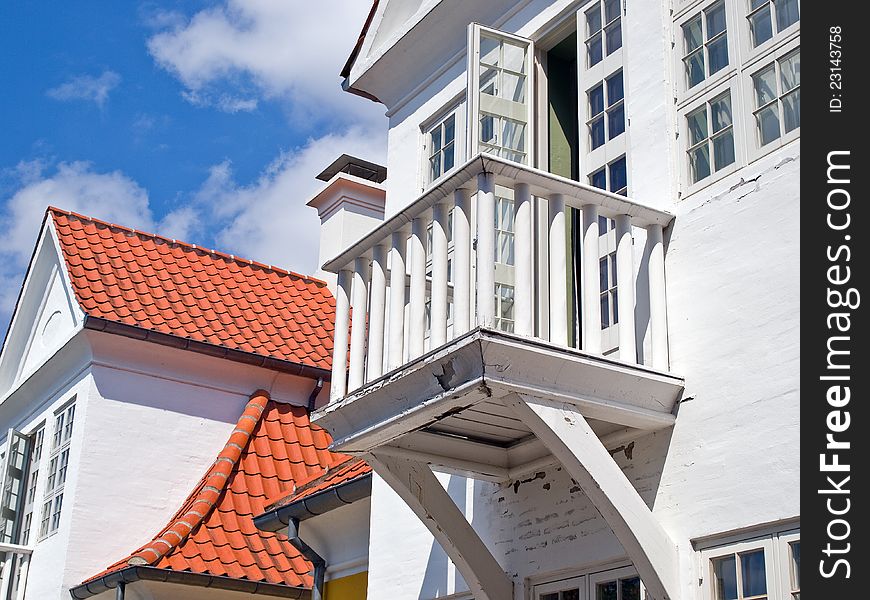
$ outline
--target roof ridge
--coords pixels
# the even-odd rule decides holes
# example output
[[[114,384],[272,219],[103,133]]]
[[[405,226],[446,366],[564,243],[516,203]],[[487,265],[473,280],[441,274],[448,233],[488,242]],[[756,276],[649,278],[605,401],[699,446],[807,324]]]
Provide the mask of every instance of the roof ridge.
[[[280,274],[287,275],[327,286],[327,282],[319,278],[271,265],[263,263],[224,252],[154,233],[147,232],[123,225],[106,221],[101,219],[49,205],[46,210],[47,213],[58,214],[71,217],[131,233],[139,236],[162,241],[224,258],[242,265],[254,266]]]
[[[264,390],[258,390],[252,394],[227,442],[210,468],[166,527],[150,542],[135,553],[127,560],[127,564],[132,566],[155,565],[165,556],[169,554],[206,520],[213,511],[219,498],[228,485],[230,477],[262,416],[266,406],[270,400],[269,393]],[[204,506],[198,510],[194,508],[198,504]]]

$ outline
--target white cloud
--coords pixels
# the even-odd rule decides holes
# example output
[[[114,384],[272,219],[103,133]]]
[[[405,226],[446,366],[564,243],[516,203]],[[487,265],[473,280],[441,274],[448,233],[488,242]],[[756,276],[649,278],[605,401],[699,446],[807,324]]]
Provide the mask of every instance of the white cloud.
[[[66,82],[54,88],[49,89],[46,93],[49,97],[61,101],[80,100],[94,102],[102,109],[108,99],[109,93],[119,85],[121,80],[120,75],[110,70],[106,70],[98,77],[85,75],[73,77]]]
[[[182,24],[175,23],[148,39],[148,48],[157,63],[175,75],[185,85],[188,100],[220,105],[222,87],[254,87],[262,97],[288,103],[293,119],[298,122],[315,121],[383,123],[383,107],[341,91],[339,73],[357,38],[370,6],[369,2],[358,0],[321,0],[315,3],[304,0],[224,0],[214,7],[199,11]]]

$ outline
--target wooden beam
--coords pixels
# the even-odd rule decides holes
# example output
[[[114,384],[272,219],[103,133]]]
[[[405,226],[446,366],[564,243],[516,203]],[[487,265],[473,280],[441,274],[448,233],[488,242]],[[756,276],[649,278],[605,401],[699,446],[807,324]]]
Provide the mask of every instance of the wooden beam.
[[[508,480],[508,469],[506,468],[480,462],[437,454],[433,454],[405,448],[388,445],[378,447],[377,453],[399,459],[406,459],[437,467],[443,471],[475,479],[500,483]]]
[[[678,600],[680,596],[678,551],[675,545],[576,407],[569,404],[558,405],[527,396],[513,395],[503,399],[556,457],[568,473],[579,485],[587,497],[606,521],[627,553],[652,597],[658,600]]]
[[[475,531],[428,466],[420,462],[394,457],[375,451],[370,456],[369,461],[375,471],[403,500],[433,535],[457,567],[477,600],[508,600],[513,598],[513,583]]]

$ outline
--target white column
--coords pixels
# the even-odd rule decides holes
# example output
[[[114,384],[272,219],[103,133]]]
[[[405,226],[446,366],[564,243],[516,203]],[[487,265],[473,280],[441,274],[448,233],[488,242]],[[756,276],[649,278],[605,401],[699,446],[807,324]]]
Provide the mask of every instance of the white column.
[[[447,339],[448,295],[448,218],[449,208],[444,202],[433,206],[432,245],[431,315],[430,347],[435,348],[444,344]]]
[[[663,229],[661,225],[648,225],[647,230],[647,242],[650,248],[648,269],[649,273],[650,308],[650,326],[652,365],[655,369],[668,370],[669,366],[669,356],[667,332],[667,319],[664,247],[663,242]]]
[[[515,268],[515,303],[514,307],[515,331],[518,335],[529,336],[534,336],[533,267],[533,261],[534,253],[532,231],[532,203],[529,185],[524,183],[517,183],[514,189],[514,246]]]
[[[495,292],[494,271],[495,249],[495,187],[493,174],[488,173],[480,173],[478,177],[477,210],[477,245],[476,249],[477,279],[477,326],[493,327],[495,314]]]
[[[426,283],[426,256],[425,245],[428,223],[428,218],[421,216],[412,220],[412,230],[410,240],[410,296],[409,319],[409,356],[411,360],[422,355],[425,350],[425,305]]]
[[[330,399],[334,401],[346,396],[347,387],[347,364],[350,298],[350,293],[352,274],[349,270],[340,270],[338,276],[335,296],[336,300],[336,308],[331,383]]]
[[[454,335],[457,337],[468,331],[471,327],[471,243],[470,228],[471,198],[469,189],[457,189],[454,193],[455,207],[453,217],[454,234],[453,281],[453,287]]]
[[[366,381],[374,380],[383,374],[384,356],[385,313],[386,307],[386,288],[387,248],[383,245],[378,245],[372,248],[373,259],[372,263],[369,320],[369,335],[366,377]]]
[[[406,277],[405,256],[407,241],[407,235],[400,231],[392,234],[391,242],[389,328],[388,357],[388,370],[397,369],[403,362],[404,340],[404,328],[406,297]]]
[[[550,332],[549,339],[553,344],[568,345],[567,300],[567,278],[565,206],[564,197],[560,194],[554,194],[549,197],[549,301],[550,311],[549,318]]]
[[[629,215],[620,215],[615,218],[617,242],[617,292],[618,310],[619,354],[621,361],[634,364],[637,360],[635,325],[635,295],[631,220]]]
[[[365,257],[358,257],[355,261],[352,290],[353,323],[351,328],[350,359],[348,381],[348,389],[352,391],[362,386],[364,382],[366,362],[366,346],[367,312],[369,269],[369,259]]]
[[[582,350],[599,355],[602,349],[601,330],[600,292],[599,240],[598,209],[597,205],[589,204],[583,206],[583,252],[582,305],[584,316],[583,339]]]

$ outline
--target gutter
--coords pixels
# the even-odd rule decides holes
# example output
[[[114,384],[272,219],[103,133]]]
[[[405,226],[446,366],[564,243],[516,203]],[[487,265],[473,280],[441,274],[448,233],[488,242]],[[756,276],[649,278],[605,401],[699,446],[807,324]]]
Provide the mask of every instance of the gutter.
[[[340,507],[371,496],[372,480],[372,474],[368,473],[352,480],[327,489],[302,499],[274,509],[255,517],[254,524],[259,530],[273,532],[281,532],[295,521],[299,522],[325,513]]]
[[[153,330],[92,316],[86,315],[83,324],[84,329],[108,333],[188,351],[258,367],[311,379],[327,381],[331,380],[331,371],[325,369],[243,351],[158,332]]]
[[[313,600],[311,590],[278,584],[197,573],[176,571],[148,566],[130,566],[82,584],[69,590],[70,596],[75,600],[83,600],[112,589],[116,589],[116,598],[123,598],[125,588],[128,584],[140,581],[150,581],[172,583],[275,597],[303,600]]]

